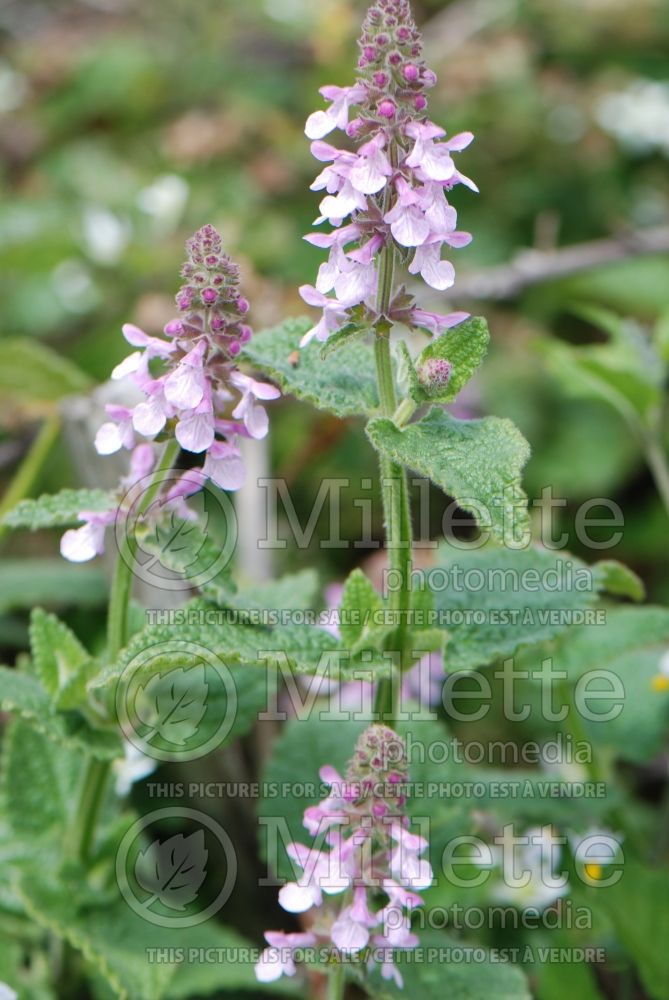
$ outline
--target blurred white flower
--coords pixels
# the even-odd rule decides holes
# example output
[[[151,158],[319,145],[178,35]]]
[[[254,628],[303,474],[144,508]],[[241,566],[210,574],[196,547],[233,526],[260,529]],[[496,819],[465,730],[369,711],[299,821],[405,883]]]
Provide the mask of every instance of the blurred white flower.
[[[148,215],[152,216],[157,226],[161,231],[168,232],[174,229],[180,221],[189,196],[189,186],[183,178],[175,174],[167,174],[159,177],[150,185],[142,189],[137,196],[137,203],[140,209]]]
[[[4,61],[0,61],[0,113],[10,112],[18,108],[27,97],[29,88],[26,78],[15,70]]]
[[[520,909],[535,908],[541,911],[569,892],[568,880],[554,871],[560,861],[561,849],[550,826],[527,829],[524,835],[527,844],[505,844],[503,848],[493,849],[493,855],[497,861],[502,863],[502,879],[493,889],[491,895],[497,901],[514,905]]]
[[[0,1000],[17,1000],[18,994],[9,986],[5,982],[0,982]]]
[[[90,205],[84,209],[82,222],[84,243],[88,256],[98,264],[111,265],[118,263],[128,243],[130,235],[130,228],[127,222],[109,210],[100,205]]]
[[[54,269],[51,276],[51,283],[54,293],[65,308],[74,313],[86,313],[98,303],[98,294],[89,271],[82,261],[74,259],[67,259],[60,262]]]
[[[658,150],[669,156],[669,82],[663,82],[639,79],[630,84],[626,89],[603,96],[595,106],[595,116],[600,126],[630,148],[641,152]]]
[[[113,770],[116,778],[115,787],[116,794],[120,797],[126,797],[134,783],[151,774],[157,768],[157,761],[144,754],[129,742],[125,742],[124,749],[124,759],[114,761]]]

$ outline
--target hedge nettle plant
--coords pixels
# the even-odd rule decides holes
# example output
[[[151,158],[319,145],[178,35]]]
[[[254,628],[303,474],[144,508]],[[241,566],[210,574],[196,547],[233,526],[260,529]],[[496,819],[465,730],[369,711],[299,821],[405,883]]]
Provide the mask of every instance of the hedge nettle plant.
[[[107,648],[93,657],[62,622],[37,610],[31,626],[31,657],[19,671],[3,670],[3,704],[24,719],[10,744],[7,782],[19,779],[20,754],[10,752],[22,739],[35,755],[54,745],[65,763],[64,851],[50,858],[47,893],[29,865],[19,866],[20,898],[37,921],[81,951],[120,996],[168,996],[169,962],[148,985],[132,962],[144,960],[142,929],[128,923],[124,948],[109,950],[106,932],[81,916],[91,892],[109,893],[114,854],[125,820],[112,805],[106,778],[124,752],[113,696],[127,665],[168,638],[185,642],[179,664],[188,667],[190,643],[214,651],[241,676],[273,658],[306,678],[321,674],[325,657],[337,680],[375,677],[375,710],[367,728],[346,748],[349,763],[344,777],[326,760],[316,761],[329,794],[304,812],[304,825],[315,845],[288,844],[296,876],[281,888],[278,901],[289,914],[305,914],[300,931],[267,930],[267,946],[254,971],[259,984],[296,974],[296,950],[331,945],[331,959],[317,968],[328,975],[330,997],[343,997],[348,971],[372,995],[404,982],[393,955],[418,943],[410,915],[433,878],[426,839],[411,829],[406,785],[411,774],[397,716],[404,675],[427,654],[446,655],[447,667],[474,666],[515,648],[506,637],[493,649],[478,635],[449,655],[446,632],[429,619],[434,597],[427,589],[412,592],[412,523],[407,468],[431,479],[471,513],[493,545],[492,553],[519,554],[529,541],[527,502],[519,482],[529,447],[511,423],[496,418],[461,422],[445,410],[473,374],[488,348],[487,324],[462,312],[432,311],[422,301],[438,299],[454,283],[454,267],[443,251],[466,245],[472,237],[459,229],[449,194],[457,184],[477,190],[452,159],[473,140],[470,132],[449,137],[427,117],[427,94],[437,80],[422,58],[421,40],[406,0],[377,0],[364,21],[356,79],[349,87],[323,87],[327,108],[313,112],[305,127],[314,157],[325,166],[311,187],[323,193],[316,231],[305,238],[329,252],[314,284],[301,287],[302,299],[322,312],[316,322],[300,319],[252,336],[237,267],[224,252],[218,232],[207,224],[189,241],[175,317],[157,337],[128,324],[122,330],[134,351],[111,374],[133,386],[138,402],[111,406],[94,442],[100,455],[129,452],[129,472],[117,491],[75,490],[19,504],[6,522],[15,527],[70,526],[61,539],[62,556],[78,563],[103,553],[106,529],[114,525],[119,545],[109,604]],[[263,605],[258,590],[237,590],[226,567],[204,581],[190,608],[241,611],[230,626],[133,627],[132,596],[137,537],[124,529],[128,499],[140,485],[143,545],[161,547],[165,524],[187,525],[168,561],[189,580],[217,544],[189,502],[207,484],[232,492],[245,482],[239,438],[263,438],[269,423],[263,403],[281,395],[274,385],[341,417],[365,417],[369,441],[379,455],[390,591],[382,596],[358,569],[344,585],[340,637],[310,625],[260,626],[244,621],[243,610]],[[617,591],[633,593],[636,584],[618,568]],[[286,580],[287,601],[305,600],[293,578]],[[144,670],[147,683],[163,661],[148,656]],[[601,590],[614,571],[608,566],[592,577]],[[121,907],[114,912],[115,929],[131,916]],[[233,735],[242,735],[254,717],[240,718]],[[337,130],[346,146],[342,150],[325,139]],[[76,899],[62,914],[53,898]],[[247,371],[261,372],[269,381],[255,381]],[[509,996],[525,996],[517,982]]]

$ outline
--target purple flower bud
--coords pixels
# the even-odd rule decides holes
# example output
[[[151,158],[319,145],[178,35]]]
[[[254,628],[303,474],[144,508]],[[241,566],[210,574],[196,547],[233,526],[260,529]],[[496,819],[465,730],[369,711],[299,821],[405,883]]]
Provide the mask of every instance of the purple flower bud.
[[[388,57],[388,62],[393,66],[398,67],[402,62],[402,57],[400,53],[396,51],[392,51]]]
[[[229,354],[233,357],[237,356],[241,350],[241,343],[238,341],[232,341],[228,347]]]
[[[249,342],[252,336],[252,331],[250,327],[246,325],[240,326],[240,331],[239,340],[242,345]]]
[[[382,33],[376,36],[375,42],[378,48],[384,48],[389,44],[390,40],[388,35]]]
[[[363,55],[365,59],[369,62],[375,61],[377,57],[377,53],[375,49],[370,46],[366,46],[363,50]]]
[[[213,304],[218,298],[218,294],[214,288],[207,288],[203,290],[202,295],[203,302],[209,305]]]
[[[452,365],[449,361],[439,358],[430,358],[418,370],[419,381],[428,389],[440,389],[445,387],[449,382],[452,372]]]
[[[424,110],[427,106],[427,100],[424,95],[418,94],[414,100],[414,105],[415,109],[419,112]]]
[[[422,82],[426,87],[430,88],[434,86],[437,82],[437,76],[432,70],[428,69],[424,69],[422,76]]]
[[[164,326],[164,333],[169,336],[178,336],[183,333],[184,328],[182,322],[177,319],[173,319]]]
[[[411,38],[411,33],[410,29],[404,26],[400,26],[396,32],[396,36],[397,40],[403,43],[407,41]]]
[[[413,82],[419,79],[419,71],[418,67],[414,64],[408,64],[403,67],[403,72],[404,76],[408,81]]]
[[[395,117],[396,109],[394,102],[389,99],[384,99],[379,105],[377,110],[379,115],[391,121]]]
[[[388,84],[389,80],[388,74],[382,71],[374,73],[373,78],[374,83],[379,87],[382,88]]]
[[[249,310],[249,302],[244,297],[240,297],[237,301],[237,306],[238,310],[242,315],[247,313]]]

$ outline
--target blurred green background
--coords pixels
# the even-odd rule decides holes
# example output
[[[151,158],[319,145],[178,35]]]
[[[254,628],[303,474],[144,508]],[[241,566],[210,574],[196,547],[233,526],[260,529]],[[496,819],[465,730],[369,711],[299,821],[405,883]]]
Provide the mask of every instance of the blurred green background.
[[[303,120],[321,101],[318,86],[353,80],[356,37],[366,4],[339,0],[87,0],[3,0],[0,10],[0,331],[7,350],[30,345],[0,377],[0,487],[6,486],[57,392],[48,368],[37,390],[35,342],[48,345],[98,382],[127,351],[119,327],[129,319],[154,332],[170,317],[185,237],[208,220],[220,228],[231,254],[240,260],[257,329],[305,310],[295,289],[313,278],[323,254],[300,239],[316,214],[317,196],[308,187],[317,170],[303,133]],[[669,223],[669,5],[659,0],[456,0],[450,3],[415,2],[415,15],[425,31],[427,58],[440,77],[431,98],[430,115],[450,130],[472,129],[478,138],[460,163],[482,188],[479,196],[463,189],[453,194],[461,223],[476,239],[455,257],[462,289],[472,293],[472,275],[509,262],[523,247],[546,251]],[[453,290],[447,305],[487,314],[494,337],[493,357],[463,404],[468,412],[510,415],[534,447],[526,482],[533,497],[548,483],[569,502],[560,515],[568,527],[582,499],[609,495],[622,505],[626,520],[624,538],[614,553],[642,574],[654,599],[669,599],[662,568],[667,556],[667,520],[636,442],[618,415],[601,402],[576,400],[553,377],[538,346],[547,334],[576,344],[603,340],[597,324],[577,313],[584,304],[605,306],[649,329],[669,306],[669,256],[656,254],[583,269],[568,278],[543,280],[491,301]],[[273,407],[272,462],[306,512],[322,474],[369,476],[370,459],[361,430],[287,401]],[[65,449],[56,444],[34,490],[53,489],[73,482]],[[7,539],[9,555],[57,553],[57,534]],[[340,578],[361,553],[326,550],[319,554],[324,577]],[[310,561],[313,554],[289,552],[282,558],[290,568]]]

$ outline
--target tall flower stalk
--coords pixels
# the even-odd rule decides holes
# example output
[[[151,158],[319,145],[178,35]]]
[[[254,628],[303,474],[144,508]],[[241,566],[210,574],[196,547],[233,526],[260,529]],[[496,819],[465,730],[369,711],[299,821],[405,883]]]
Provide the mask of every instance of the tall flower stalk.
[[[84,562],[104,552],[106,528],[115,523],[120,546],[111,587],[108,616],[107,661],[113,664],[128,640],[128,614],[133,582],[134,542],[122,526],[128,514],[129,498],[139,488],[138,515],[158,519],[171,507],[186,519],[194,517],[185,500],[210,482],[225,490],[238,490],[245,482],[245,469],[237,442],[240,437],[262,438],[268,433],[268,417],[260,402],[277,398],[281,394],[273,385],[255,381],[238,368],[236,358],[253,334],[245,319],[250,308],[239,287],[239,267],[223,252],[221,237],[214,227],[206,224],[186,243],[187,259],[180,271],[184,282],[176,296],[177,317],[166,324],[163,337],[151,336],[132,324],[123,325],[123,338],[136,349],[112,371],[113,380],[127,380],[142,398],[133,406],[108,405],[108,420],[97,431],[94,447],[103,456],[126,450],[130,451],[129,474],[122,478],[107,510],[78,513],[83,526],[67,531],[61,539],[61,554],[70,561]],[[85,775],[68,846],[71,854],[84,859],[91,847],[110,765],[93,759]],[[190,455],[190,467],[178,474],[169,475],[180,454]]]
[[[382,977],[403,986],[402,976],[394,961],[394,949],[415,948],[419,939],[411,932],[410,911],[423,902],[418,892],[430,886],[433,875],[430,863],[422,857],[428,845],[424,838],[410,831],[405,809],[408,774],[405,743],[391,728],[373,724],[360,735],[344,778],[329,764],[321,768],[320,777],[330,792],[322,802],[305,810],[303,823],[309,834],[323,844],[309,848],[300,842],[287,845],[288,854],[300,872],[296,880],[283,886],[279,893],[279,903],[287,912],[308,915],[309,930],[302,933],[266,932],[267,947],[255,969],[258,980],[268,982],[296,974],[296,957],[306,949],[332,952],[331,995],[341,997],[343,988],[342,963],[353,956],[364,959],[367,969],[379,964]]]
[[[358,77],[350,87],[325,86],[320,90],[330,107],[310,114],[305,130],[314,158],[326,164],[311,189],[325,192],[315,224],[330,223],[330,232],[315,231],[305,238],[314,245],[329,250],[328,260],[320,266],[316,283],[299,289],[305,302],[322,310],[319,321],[303,336],[303,346],[313,340],[325,341],[344,327],[373,331],[380,410],[384,417],[404,417],[403,408],[398,409],[390,336],[396,324],[436,337],[469,316],[461,312],[439,313],[423,309],[403,282],[403,272],[420,278],[433,289],[443,293],[455,283],[454,265],[444,255],[444,248],[455,249],[469,244],[472,235],[457,229],[457,214],[447,195],[459,183],[477,191],[476,184],[458,170],[451,155],[466,148],[474,137],[469,131],[447,138],[444,130],[427,117],[427,93],[437,80],[422,58],[422,43],[407,0],[379,0],[368,10],[359,44]],[[383,458],[381,472],[388,555],[394,579],[401,581],[391,596],[396,627],[394,648],[400,673],[411,665],[407,641],[407,621],[410,610],[411,554],[412,542],[410,500],[405,470]],[[380,682],[376,710],[391,725],[395,718],[399,682]],[[325,140],[335,129],[345,133],[353,149],[340,150]],[[437,378],[448,378],[448,372],[427,373]]]

